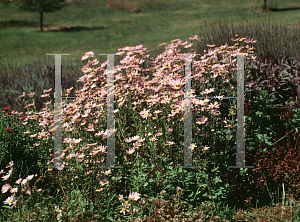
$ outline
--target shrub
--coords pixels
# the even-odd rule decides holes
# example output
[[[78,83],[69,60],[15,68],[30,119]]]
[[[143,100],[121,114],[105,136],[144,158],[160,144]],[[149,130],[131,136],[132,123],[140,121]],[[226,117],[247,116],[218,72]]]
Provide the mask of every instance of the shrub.
[[[261,105],[257,109],[249,102],[245,113],[246,119],[246,165],[250,166],[253,165],[254,169],[241,170],[239,175],[234,171],[225,172],[226,179],[223,180],[229,182],[233,192],[230,193],[227,203],[232,207],[237,207],[243,205],[245,210],[249,206],[261,207],[275,202],[271,194],[277,194],[279,198],[278,188],[284,183],[286,192],[298,198],[300,189],[297,187],[299,176],[298,165],[299,159],[299,133],[298,135],[300,121],[299,114],[299,108],[293,111],[279,106],[276,109],[267,107],[268,102],[266,94],[254,101]],[[249,108],[251,107],[251,114]]]

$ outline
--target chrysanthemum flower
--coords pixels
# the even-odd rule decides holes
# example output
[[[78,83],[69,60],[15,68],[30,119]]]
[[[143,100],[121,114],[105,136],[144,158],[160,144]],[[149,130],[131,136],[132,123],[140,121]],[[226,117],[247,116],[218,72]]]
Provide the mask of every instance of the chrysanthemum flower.
[[[136,192],[134,192],[128,195],[130,196],[128,198],[136,201],[140,198],[140,194]]]

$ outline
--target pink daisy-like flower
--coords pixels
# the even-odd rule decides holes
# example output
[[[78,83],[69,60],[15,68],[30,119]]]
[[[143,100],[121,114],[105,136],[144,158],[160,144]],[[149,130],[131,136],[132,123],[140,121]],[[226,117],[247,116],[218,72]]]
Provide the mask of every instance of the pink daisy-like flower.
[[[9,165],[6,165],[6,168],[9,168],[13,166],[14,164],[12,160],[10,163],[9,161]]]
[[[168,141],[165,145],[171,145],[176,144],[172,141]]]
[[[9,185],[8,183],[2,186],[2,193],[6,193],[7,191],[11,189],[10,183]]]
[[[94,57],[94,53],[91,51],[86,53],[84,54],[86,55],[82,56],[81,60],[84,60],[90,57]]]
[[[125,212],[131,212],[123,206],[122,207],[120,213],[124,213],[122,214],[125,215]]]
[[[198,40],[198,35],[194,35],[193,37],[189,37],[189,38],[191,41],[195,40],[193,41]]]
[[[47,90],[43,90],[44,93],[49,92],[53,89],[51,88]]]
[[[11,175],[12,174],[8,174],[2,177],[4,179],[1,181],[4,181],[8,179]]]
[[[205,124],[208,119],[208,118],[203,116],[203,117],[197,119],[196,125],[197,124]]]
[[[4,202],[4,204],[6,204],[10,205],[14,204],[14,197],[12,196],[8,197]]]
[[[206,144],[206,146],[204,146],[202,150],[205,151],[209,150],[210,146],[209,148]]]
[[[23,94],[18,97],[24,97],[25,96],[25,92],[23,92]]]
[[[151,110],[148,110],[144,109],[144,110],[140,112],[140,114],[142,117],[147,119],[147,118],[152,116],[152,114],[148,112]]]
[[[131,149],[127,151],[125,151],[129,154],[131,154],[135,152],[135,149],[133,148]]]
[[[44,94],[40,96],[43,98],[44,97],[49,97],[51,95],[49,94]]]
[[[28,175],[26,179],[29,181],[35,176],[33,175]]]
[[[123,199],[123,195],[119,194],[119,195],[118,199],[121,200]]]
[[[18,188],[13,188],[9,191],[12,193],[16,193],[18,190]]]
[[[192,143],[189,148],[190,149],[193,151],[196,146],[197,148],[196,144]]]
[[[145,200],[141,200],[139,203],[140,207],[141,207],[145,204]]]
[[[140,194],[136,192],[134,192],[128,195],[130,196],[128,197],[129,199],[136,200],[136,201],[140,198]]]
[[[14,183],[19,184],[20,184],[22,180],[21,178],[19,179]]]
[[[28,179],[23,179],[21,183],[23,185],[25,185],[28,181]]]

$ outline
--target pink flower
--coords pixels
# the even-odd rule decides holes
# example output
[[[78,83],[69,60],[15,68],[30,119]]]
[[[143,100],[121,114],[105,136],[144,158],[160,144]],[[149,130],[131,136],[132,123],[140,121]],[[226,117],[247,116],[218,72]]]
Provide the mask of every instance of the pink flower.
[[[3,107],[3,111],[5,111],[9,109],[9,107],[5,107],[4,109]]]
[[[210,146],[209,148],[207,145],[203,147],[202,151],[206,151],[209,150]]]
[[[86,53],[84,54],[86,55],[82,56],[81,60],[84,60],[90,57],[90,58],[93,57],[94,57],[94,53],[91,51]]]
[[[7,191],[11,189],[10,183],[9,185],[8,183],[2,186],[2,193],[6,193]]]
[[[130,154],[134,153],[135,149],[133,148],[131,149],[127,151],[125,151],[129,154]]]
[[[14,197],[12,196],[8,197],[4,202],[4,204],[6,204],[10,205],[14,204]]]
[[[197,124],[205,124],[208,119],[209,118],[207,118],[203,116],[203,117],[197,119],[196,125]]]
[[[146,110],[144,107],[144,110],[140,112],[140,114],[142,117],[147,119],[148,116],[152,116],[152,114],[148,112],[151,110]]]
[[[43,90],[44,93],[49,92],[53,89],[51,88],[47,90]]]
[[[140,198],[140,194],[136,192],[134,192],[128,195],[130,196],[128,197],[129,199],[136,200],[136,201]]]

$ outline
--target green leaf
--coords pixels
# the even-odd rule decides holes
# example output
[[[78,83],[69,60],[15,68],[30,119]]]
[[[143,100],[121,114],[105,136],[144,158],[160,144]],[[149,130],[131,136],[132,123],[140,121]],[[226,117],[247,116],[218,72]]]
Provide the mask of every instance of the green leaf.
[[[12,209],[12,207],[10,206],[3,205],[2,207],[10,209]]]
[[[255,114],[259,116],[260,116],[264,113],[263,112],[257,111]]]
[[[108,218],[109,220],[114,222],[115,220],[109,216],[107,216],[107,220]]]
[[[234,135],[226,135],[226,139],[229,140],[231,140],[233,136]]]
[[[213,179],[215,183],[218,183],[223,181],[218,177],[217,176]]]
[[[190,211],[185,213],[186,216],[189,216],[193,213]]]
[[[149,180],[150,183],[155,182],[155,180],[151,178]]]

